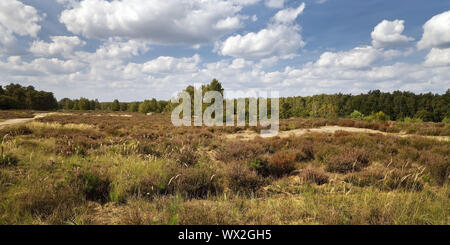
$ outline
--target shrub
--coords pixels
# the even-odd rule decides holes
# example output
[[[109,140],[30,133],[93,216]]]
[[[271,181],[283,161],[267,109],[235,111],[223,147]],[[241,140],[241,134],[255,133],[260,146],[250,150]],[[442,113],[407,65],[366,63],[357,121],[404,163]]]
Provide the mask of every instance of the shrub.
[[[78,155],[84,156],[86,155],[88,150],[91,149],[97,149],[100,144],[99,142],[90,138],[82,136],[76,136],[74,137],[64,137],[56,140],[57,146],[56,144],[55,152],[58,154],[67,155],[65,156]]]
[[[321,185],[325,184],[329,182],[329,177],[327,174],[320,170],[311,168],[306,168],[301,172],[301,176],[305,181],[310,182],[316,183],[317,185]]]
[[[278,151],[272,155],[262,161],[262,165],[259,171],[264,175],[269,175],[279,177],[289,174],[296,169],[295,165],[295,161],[297,156],[296,152],[291,150],[281,150],[283,151]]]
[[[353,173],[345,177],[344,181],[348,183],[350,183],[356,186],[362,187],[371,186],[375,186],[379,185],[382,180],[384,179],[385,175],[382,171],[370,170],[365,170],[367,171],[362,171],[357,173]]]
[[[170,183],[168,183],[168,189],[171,193],[176,194],[178,193],[187,198],[205,198],[210,195],[214,195],[222,193],[224,189],[223,176],[206,167],[195,167],[197,168],[190,167],[192,168],[187,168],[180,174],[171,179]]]
[[[350,118],[354,120],[363,120],[364,116],[362,113],[356,110],[355,110],[350,114]]]
[[[235,192],[252,193],[259,189],[264,183],[264,179],[258,175],[256,171],[242,164],[235,162],[229,164],[226,168],[226,177],[228,181],[228,185],[231,190]]]
[[[12,136],[29,135],[33,133],[33,131],[29,128],[27,126],[21,125],[22,126],[13,127],[2,129],[0,131],[0,136],[3,137],[6,135]]]
[[[424,152],[420,157],[419,161],[424,165],[426,166],[429,173],[431,177],[438,185],[443,185],[449,181],[450,171],[450,157],[448,156],[443,156],[439,154],[427,152]]]
[[[217,153],[217,159],[222,161],[227,162],[231,160],[245,161],[245,160],[257,158],[261,154],[265,152],[265,148],[259,143],[253,142],[232,142],[222,147],[222,149]]]
[[[415,118],[405,117],[403,120],[403,121],[409,123],[418,122],[422,122],[424,121],[420,118]]]
[[[302,144],[298,147],[300,148],[297,152],[296,150],[296,155],[295,160],[300,162],[303,161],[309,161],[314,159],[314,151],[313,144],[309,142],[307,142]]]
[[[330,172],[345,173],[359,171],[363,168],[368,166],[370,163],[368,155],[364,150],[358,149],[353,150],[348,150],[340,154],[334,156],[327,160],[326,165],[326,170]]]
[[[172,155],[173,158],[176,159],[177,162],[187,167],[189,166],[193,166],[198,162],[199,158],[198,154],[195,148],[189,145],[184,145],[183,147],[173,154]]]
[[[80,192],[84,196],[86,200],[99,202],[103,204],[109,200],[109,196],[111,184],[110,179],[97,171],[91,171],[83,170],[73,174],[69,179],[69,183],[77,188]]]
[[[369,116],[364,117],[365,120],[372,121],[386,122],[387,121],[391,118],[383,112],[381,111],[380,111],[376,113],[373,113]]]
[[[21,215],[25,215],[29,213],[34,216],[44,220],[48,223],[57,224],[63,224],[71,217],[73,217],[74,209],[82,203],[83,203],[83,199],[76,186],[58,182],[54,182],[50,180],[45,180],[34,183],[28,183],[27,192],[22,192],[17,194],[15,205]]]

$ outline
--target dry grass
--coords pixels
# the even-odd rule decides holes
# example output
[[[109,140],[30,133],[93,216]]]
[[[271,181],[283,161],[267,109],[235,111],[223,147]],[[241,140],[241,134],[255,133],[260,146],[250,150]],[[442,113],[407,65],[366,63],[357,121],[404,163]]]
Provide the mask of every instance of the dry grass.
[[[172,127],[167,115],[146,116],[133,113],[95,113],[55,114],[21,126],[9,126],[0,130],[3,148],[0,169],[0,224],[304,224],[449,224],[448,194],[450,145],[446,142],[420,137],[405,138],[388,135],[339,131],[331,132],[311,132],[298,136],[253,139],[246,141],[224,140],[224,135],[239,132],[250,128],[202,127]],[[281,124],[290,129],[334,125],[343,125],[388,131],[394,128],[391,124],[360,122],[350,120],[302,119],[283,120]],[[426,127],[435,127],[444,132],[445,126],[435,125]]]

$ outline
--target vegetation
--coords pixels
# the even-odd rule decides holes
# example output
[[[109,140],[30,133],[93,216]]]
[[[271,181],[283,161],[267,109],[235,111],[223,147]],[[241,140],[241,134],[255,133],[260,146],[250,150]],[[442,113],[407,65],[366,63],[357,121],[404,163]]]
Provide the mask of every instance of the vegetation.
[[[1,150],[0,159],[0,224],[342,224],[449,224],[450,126],[448,122],[450,91],[443,95],[423,94],[417,95],[406,92],[382,93],[377,91],[359,95],[319,95],[308,97],[280,98],[280,129],[293,134],[269,138],[242,138],[238,136],[258,132],[262,127],[173,127],[169,113],[175,104],[154,99],[141,102],[126,103],[115,100],[111,103],[83,98],[73,100],[66,98],[51,107],[31,108],[37,97],[33,88],[8,85],[1,93],[0,98],[11,105],[24,100],[21,109],[49,110],[58,108],[63,110],[23,124],[0,127]],[[34,111],[10,110],[0,112],[0,119],[33,117]],[[201,87],[202,93],[213,90],[223,92],[221,83],[215,80]],[[340,126],[346,129],[362,128],[362,132],[321,130],[322,126]],[[184,90],[192,95],[195,87],[189,86]],[[296,130],[306,132],[301,135],[294,134]]]
[[[302,136],[259,138],[247,141],[227,140],[227,135],[251,128],[203,127],[172,127],[169,115],[155,114],[148,116],[137,113],[72,112],[68,114],[55,114],[24,124],[0,128],[3,150],[0,161],[0,224],[440,224],[449,225],[449,203],[450,143],[420,136],[400,137],[395,135],[365,134],[339,131],[335,133],[312,133]],[[286,119],[281,121],[282,126],[295,123],[298,127],[333,123],[332,119]],[[408,127],[417,123],[400,122]],[[335,119],[334,124],[341,124],[343,119]],[[384,122],[365,123],[383,126]]]
[[[450,88],[445,94],[439,95],[430,93],[424,94],[416,94],[409,92],[394,91],[393,93],[385,93],[378,90],[372,91],[366,94],[354,95],[339,94],[329,95],[317,95],[305,97],[292,97],[280,99],[280,115],[282,118],[299,117],[312,117],[331,118],[336,116],[343,117],[349,116],[353,119],[361,119],[363,114],[367,116],[374,115],[376,118],[376,112],[383,112],[381,120],[387,120],[388,116],[392,120],[402,120],[408,117],[419,119],[425,121],[442,122],[446,117],[450,117]]]
[[[54,110],[58,108],[57,101],[51,92],[39,91],[35,90],[34,86],[23,87],[18,84],[10,84],[4,87],[0,86],[0,110],[13,109],[19,109],[42,110]]]

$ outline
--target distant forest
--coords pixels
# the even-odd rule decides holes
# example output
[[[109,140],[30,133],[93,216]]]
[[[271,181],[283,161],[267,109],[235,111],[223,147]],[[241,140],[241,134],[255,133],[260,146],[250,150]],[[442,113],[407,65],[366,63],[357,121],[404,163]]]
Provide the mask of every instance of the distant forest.
[[[19,109],[42,110],[54,110],[58,109],[58,103],[54,96],[52,92],[38,91],[32,86],[24,87],[18,84],[10,84],[4,87],[0,86],[0,109],[4,110],[9,109]]]
[[[354,95],[346,94],[335,94],[329,95],[323,94],[303,97],[299,96],[295,97],[280,98],[280,118],[301,117],[318,117],[322,118],[349,117],[356,119],[364,119],[378,117],[388,120],[409,120],[441,122],[450,120],[450,89],[447,89],[446,93],[441,95],[432,93],[416,94],[409,92],[395,91],[391,93],[387,93],[375,90],[365,94]],[[120,102],[116,99],[112,102],[101,102],[84,98],[74,100],[67,98],[61,99],[58,103],[51,92],[37,91],[32,86],[24,87],[18,84],[11,84],[2,88],[0,85],[0,109],[4,109],[63,110],[86,110],[123,111],[147,113],[152,112],[158,113],[171,111],[174,105],[168,101],[152,99],[141,102]],[[203,90],[215,90],[223,92],[222,85],[215,78],[210,84],[203,86]],[[185,91],[193,94],[193,86],[188,86]]]

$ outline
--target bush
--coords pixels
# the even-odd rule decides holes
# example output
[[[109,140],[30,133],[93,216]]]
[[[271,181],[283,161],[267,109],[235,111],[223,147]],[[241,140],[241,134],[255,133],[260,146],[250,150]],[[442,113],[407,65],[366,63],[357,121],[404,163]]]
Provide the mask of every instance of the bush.
[[[363,120],[364,116],[362,113],[356,110],[355,110],[350,114],[350,118],[354,120]]]
[[[348,183],[350,183],[356,186],[362,187],[371,186],[376,186],[380,184],[380,182],[384,179],[385,175],[382,171],[376,171],[370,170],[372,171],[362,171],[357,173],[353,173],[345,177],[344,181]]]
[[[358,149],[353,150],[348,150],[331,158],[326,161],[326,170],[330,172],[345,173],[359,171],[363,168],[368,166],[370,163],[368,155],[364,150]]]
[[[308,169],[304,169],[301,173],[301,176],[305,181],[310,182],[316,183],[317,185],[321,185],[325,184],[329,182],[329,177],[327,174],[320,170],[311,168],[306,168]]]
[[[173,158],[176,159],[177,162],[187,167],[192,166],[193,166],[198,162],[199,158],[199,157],[195,148],[189,145],[184,145],[183,147],[173,154],[172,155]]]
[[[420,162],[427,167],[427,169],[430,175],[437,184],[442,186],[443,185],[449,181],[450,171],[450,157],[428,152],[424,152],[420,157]]]
[[[90,171],[85,170],[78,172],[71,176],[69,180],[70,185],[75,186],[85,198],[86,200],[99,202],[100,203],[105,203],[109,200],[109,196],[111,184],[111,182],[108,177],[104,176],[100,172],[96,171]]]
[[[252,193],[259,189],[264,183],[264,179],[260,176],[259,176],[255,170],[253,170],[246,166],[236,162],[234,162],[229,164],[226,168],[226,177],[228,181],[228,185],[231,190],[235,192]]]
[[[233,142],[226,145],[219,151],[217,155],[217,159],[222,161],[227,162],[231,160],[245,161],[249,159],[253,159],[258,157],[261,154],[265,152],[265,148],[258,142],[244,142],[238,141],[240,142]]]
[[[194,168],[192,167],[186,169],[180,174],[172,178],[168,184],[168,191],[174,194],[179,194],[187,198],[205,198],[211,195],[216,195],[222,193],[224,189],[223,176],[206,167],[198,167]]]
[[[369,116],[364,117],[365,120],[372,121],[386,122],[387,121],[391,118],[383,112],[381,110],[380,112],[374,113],[373,113]]]
[[[281,177],[289,174],[296,169],[295,165],[295,161],[297,157],[296,152],[291,150],[283,150],[277,152],[263,160],[261,166],[259,170],[263,175],[269,176]]]
[[[15,204],[19,214],[22,216],[29,214],[41,220],[45,220],[46,223],[55,224],[65,224],[69,218],[73,217],[75,208],[84,202],[83,198],[80,194],[76,186],[50,180],[42,180],[35,183],[27,183],[27,191],[17,193]]]
[[[0,130],[0,136],[4,137],[6,135],[12,136],[29,135],[33,133],[33,131],[29,128],[23,125],[19,125],[21,126],[7,128],[5,129]]]
[[[405,117],[403,120],[403,121],[408,123],[417,122],[423,122],[423,120],[419,118],[415,118]]]
[[[304,143],[299,146],[300,150],[297,151],[295,160],[299,162],[304,161],[309,161],[314,159],[314,151],[313,144],[308,142],[307,142],[305,143]]]

